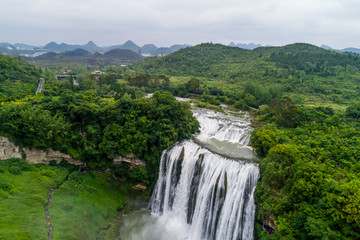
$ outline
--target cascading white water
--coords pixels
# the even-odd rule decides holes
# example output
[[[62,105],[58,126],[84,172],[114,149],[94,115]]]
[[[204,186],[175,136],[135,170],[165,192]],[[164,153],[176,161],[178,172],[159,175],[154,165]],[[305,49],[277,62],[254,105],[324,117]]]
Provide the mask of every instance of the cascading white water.
[[[254,212],[255,214],[254,193],[259,174],[259,170],[256,164],[249,161],[241,161],[227,158],[221,155],[229,156],[225,153],[231,148],[238,148],[242,151],[236,151],[232,153],[236,155],[238,159],[251,159],[252,155],[242,150],[251,151],[242,145],[249,143],[249,133],[251,129],[248,119],[230,117],[210,111],[195,111],[194,116],[199,120],[201,127],[201,133],[195,136],[193,140],[187,140],[177,144],[169,150],[163,152],[159,173],[159,177],[150,202],[151,215],[144,214],[127,222],[128,228],[123,235],[123,239],[176,240],[253,240]],[[143,225],[135,230],[135,223]]]
[[[214,112],[212,111],[195,111],[194,115],[200,123],[201,129],[200,128],[201,135],[206,135],[204,136],[215,138],[221,141],[227,141],[237,143],[244,145],[248,145],[250,136],[249,132],[253,129],[250,126],[250,121],[248,117],[241,118]]]

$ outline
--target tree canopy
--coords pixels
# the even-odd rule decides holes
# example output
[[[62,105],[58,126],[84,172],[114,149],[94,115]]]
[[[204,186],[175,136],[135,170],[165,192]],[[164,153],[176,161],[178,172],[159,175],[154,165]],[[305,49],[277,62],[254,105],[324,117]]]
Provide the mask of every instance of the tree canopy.
[[[1,133],[11,138],[23,146],[45,149],[50,147],[70,154],[75,158],[96,166],[103,166],[109,164],[111,159],[120,154],[124,156],[129,153],[135,153],[137,157],[145,160],[151,170],[155,172],[162,151],[176,142],[189,137],[198,130],[198,123],[192,115],[189,104],[185,102],[179,102],[168,92],[155,92],[151,98],[132,99],[126,94],[118,100],[104,99],[97,96],[92,92],[75,93],[69,90],[62,90],[58,96],[40,96],[26,98],[15,102],[1,103],[0,108],[0,125]]]
[[[344,117],[339,116],[329,109],[321,108],[310,108],[297,109],[294,113],[301,116],[302,121],[295,121],[296,124],[288,124],[288,121],[293,121],[291,117],[282,115],[287,112],[286,108],[277,109],[276,105],[270,107],[266,110],[262,110],[260,117],[267,120],[267,124],[252,133],[252,142],[258,153],[266,157],[260,162],[261,178],[256,191],[257,211],[257,219],[275,228],[275,232],[270,235],[265,232],[259,233],[259,239],[358,239],[360,235],[360,207],[359,189],[360,185],[360,164],[359,160],[360,154],[360,129],[354,119],[350,122],[346,122]],[[285,117],[286,121],[278,120]],[[269,118],[269,112],[274,115]],[[345,115],[349,115],[350,109]],[[289,107],[294,103],[290,103]]]

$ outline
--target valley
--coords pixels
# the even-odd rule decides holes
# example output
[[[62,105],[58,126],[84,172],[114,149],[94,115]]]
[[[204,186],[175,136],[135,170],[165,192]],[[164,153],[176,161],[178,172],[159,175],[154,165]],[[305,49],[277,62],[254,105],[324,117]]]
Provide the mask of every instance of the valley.
[[[14,143],[18,148],[15,158],[0,160],[0,238],[8,239],[15,235],[17,239],[46,239],[52,229],[52,239],[185,239],[200,240],[255,239],[267,240],[284,239],[359,239],[359,234],[360,144],[360,60],[357,54],[332,51],[304,43],[296,43],[279,47],[259,47],[251,50],[209,43],[204,43],[191,47],[182,48],[165,56],[144,57],[130,50],[111,49],[103,54],[90,53],[86,50],[69,49],[61,53],[52,53],[29,59],[0,55],[0,135]],[[31,164],[25,161],[34,150],[49,156],[55,150],[81,164],[73,165],[57,159]],[[131,158],[145,164],[135,165],[123,158]],[[48,201],[49,188],[51,192],[51,205]],[[51,221],[51,230],[46,219],[48,215]],[[39,84],[43,87],[41,92],[36,92]],[[55,75],[66,75],[58,80]]]

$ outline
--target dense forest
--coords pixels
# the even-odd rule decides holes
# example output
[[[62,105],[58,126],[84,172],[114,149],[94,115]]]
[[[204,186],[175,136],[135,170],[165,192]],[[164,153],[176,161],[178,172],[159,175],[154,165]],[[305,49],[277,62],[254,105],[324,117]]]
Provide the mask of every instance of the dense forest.
[[[25,61],[18,58],[8,56],[4,56],[0,54],[0,99],[12,99],[24,97],[31,94],[35,94],[37,84],[42,73],[41,69],[29,64]]]
[[[279,47],[265,47],[249,50],[208,43],[183,49],[164,57],[148,57],[142,62],[127,67],[109,66],[103,68],[104,74],[100,75],[92,73],[92,69],[65,65],[77,73],[76,81],[71,77],[61,81],[54,80],[54,75],[60,73],[60,67],[42,70],[19,59],[0,55],[0,135],[6,136],[21,146],[59,150],[87,163],[88,169],[105,169],[111,166],[117,176],[133,184],[140,183],[150,186],[156,179],[161,152],[176,142],[190,137],[200,127],[193,117],[188,103],[180,103],[172,96],[191,97],[196,106],[211,108],[221,111],[224,103],[231,108],[250,112],[255,129],[250,140],[260,158],[261,177],[256,190],[256,238],[261,239],[360,239],[360,165],[359,161],[360,127],[360,60],[358,55],[328,51],[312,45],[300,43]],[[128,166],[112,166],[112,160],[115,156],[133,153],[147,163],[146,167],[128,169]],[[46,80],[45,88],[41,94],[34,95],[40,76]],[[263,223],[275,230],[270,234],[261,227]],[[10,174],[11,163],[6,163],[6,174]],[[9,187],[3,184],[2,191],[10,192]],[[153,93],[152,97],[145,97],[147,93]]]
[[[150,171],[155,172],[158,167],[158,161],[162,151],[176,142],[191,136],[198,129],[198,123],[192,116],[189,103],[179,103],[171,94],[164,92],[155,92],[151,98],[132,99],[128,94],[118,99],[102,99],[90,91],[75,93],[69,90],[62,90],[59,95],[51,96],[38,95],[34,97],[30,97],[20,100],[1,104],[0,111],[1,133],[9,137],[19,144],[25,147],[34,147],[42,149],[52,148],[69,154],[74,158],[88,163],[90,168],[97,168],[111,164],[111,159],[118,155],[124,156],[130,153],[134,153],[140,158],[146,161]]]
[[[356,239],[360,238],[359,203],[360,177],[359,173],[360,167],[359,159],[360,155],[360,126],[358,120],[360,109],[360,104],[349,106],[344,114],[337,114],[330,108],[299,108],[288,98],[284,96],[283,100],[273,100],[259,111],[258,120],[266,122],[264,126],[254,131],[252,135],[252,142],[260,156],[266,156],[260,162],[261,178],[256,191],[257,211],[257,220],[273,227],[276,231],[271,235],[264,232],[258,235],[259,239]]]

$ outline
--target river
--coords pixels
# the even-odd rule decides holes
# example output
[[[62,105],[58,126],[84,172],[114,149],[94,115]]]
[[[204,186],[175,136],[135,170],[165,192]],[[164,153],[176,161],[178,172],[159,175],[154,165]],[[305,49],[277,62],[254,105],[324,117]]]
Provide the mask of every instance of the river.
[[[130,214],[123,217],[123,226],[121,230],[120,238],[124,240],[240,240],[253,240],[255,210],[254,193],[259,176],[259,169],[257,164],[252,161],[254,154],[249,146],[249,139],[251,130],[249,117],[245,115],[238,117],[227,114],[218,113],[210,110],[196,110],[192,111],[200,123],[200,133],[193,136],[193,139],[177,143],[171,148],[163,152],[159,172],[159,177],[149,204],[149,210],[143,209]]]

